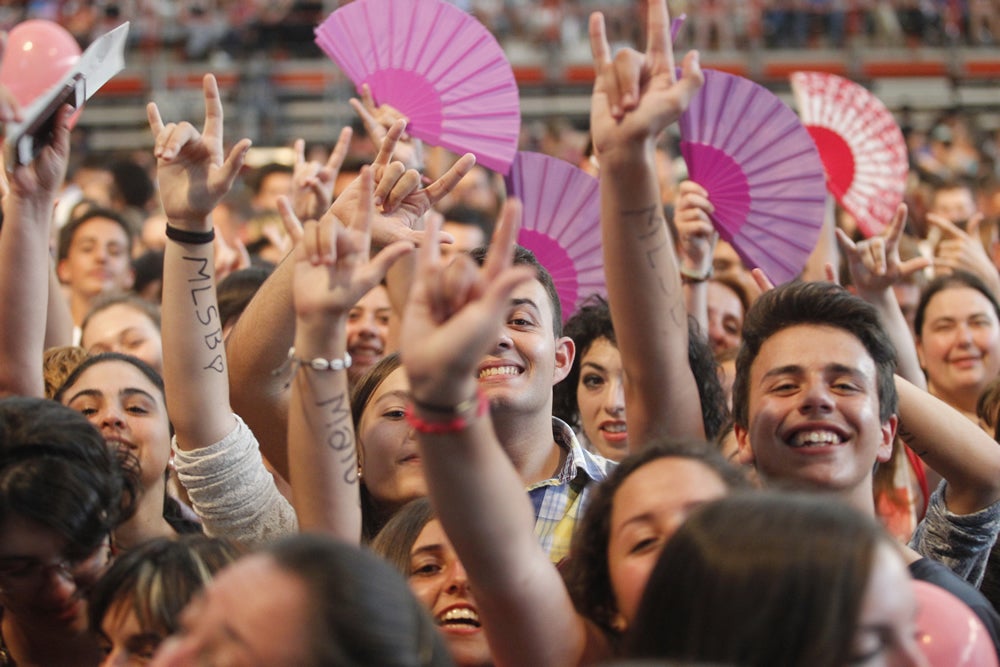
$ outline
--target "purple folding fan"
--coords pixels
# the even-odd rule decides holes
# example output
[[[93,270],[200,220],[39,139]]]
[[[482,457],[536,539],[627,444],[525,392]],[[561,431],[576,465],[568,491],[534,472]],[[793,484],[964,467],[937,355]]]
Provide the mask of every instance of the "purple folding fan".
[[[475,18],[443,0],[357,0],[336,10],[316,30],[316,44],[343,69],[359,90],[367,82],[377,103],[391,105],[409,119],[408,133],[432,145],[438,145],[458,153],[473,152],[479,164],[506,174],[517,148],[520,125],[519,93],[510,63],[494,37]]]
[[[817,242],[824,219],[826,188],[823,165],[813,140],[794,112],[765,88],[744,78],[706,68],[704,85],[680,119],[681,151],[686,162],[690,179],[706,189],[716,212],[710,217],[721,237],[730,243],[748,266],[761,268],[775,284],[786,282],[799,274]]]
[[[601,241],[599,184],[597,179],[567,162],[547,155],[522,151],[517,153],[505,182],[508,195],[520,198],[523,204],[522,224],[517,243],[532,251],[540,262],[552,275],[559,296],[564,321],[570,317],[584,300],[595,293],[606,295]]]

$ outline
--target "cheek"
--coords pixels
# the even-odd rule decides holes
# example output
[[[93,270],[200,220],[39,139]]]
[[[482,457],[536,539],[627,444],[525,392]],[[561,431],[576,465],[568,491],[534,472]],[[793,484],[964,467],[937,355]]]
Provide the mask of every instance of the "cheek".
[[[414,595],[429,611],[433,610],[440,587],[433,582],[422,579],[410,578],[409,583],[410,589]]]
[[[659,553],[658,551],[623,559],[610,563],[612,587],[619,612],[630,625],[634,620],[651,572]]]

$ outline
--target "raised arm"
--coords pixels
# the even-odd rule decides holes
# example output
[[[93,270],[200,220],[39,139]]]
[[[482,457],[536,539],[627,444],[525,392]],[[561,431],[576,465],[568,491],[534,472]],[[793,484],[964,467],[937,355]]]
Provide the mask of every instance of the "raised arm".
[[[0,335],[0,395],[19,395],[44,397],[42,358],[47,320],[50,269],[49,238],[52,214],[57,192],[65,177],[69,153],[68,107],[57,111],[53,140],[30,165],[18,165],[7,174],[9,189],[4,178],[3,206],[4,222],[0,237],[0,319],[3,329]],[[12,113],[4,104],[0,94],[0,116]]]
[[[255,295],[227,339],[226,346],[230,361],[229,374],[234,409],[245,419],[260,441],[263,454],[283,477],[288,477],[287,446],[287,427],[288,393],[285,381],[272,373],[285,362],[288,348],[293,344],[295,316],[292,299],[293,263],[287,260],[280,264]],[[397,241],[420,242],[425,234],[414,227],[423,214],[458,182],[475,162],[471,155],[458,161],[440,180],[421,188],[419,175],[391,161],[393,147],[403,128],[401,123],[382,148],[373,166],[376,185],[376,208],[372,223],[372,245],[379,249]],[[330,210],[339,220],[350,220],[359,203],[361,185],[359,176],[334,202]],[[378,196],[385,200],[378,207]]]
[[[373,188],[371,170],[366,167],[362,173],[362,197],[352,219],[347,226],[329,212],[318,222],[309,220],[304,224],[302,240],[293,252],[293,298],[296,317],[294,352],[289,358],[292,376],[288,434],[290,479],[300,529],[325,532],[356,544],[361,537],[361,517],[354,429],[352,423],[346,370],[350,362],[347,346],[346,325],[349,311],[360,298],[383,278],[389,265],[413,246],[407,242],[395,243],[382,250],[369,262]],[[310,360],[323,360],[314,366]]]
[[[154,147],[160,195],[167,220],[167,243],[165,248],[162,304],[165,394],[178,446],[182,450],[197,449],[219,441],[234,429],[235,423],[230,406],[225,352],[215,292],[213,230],[210,213],[231,187],[236,178],[250,144],[248,139],[240,140],[226,155],[223,150],[223,108],[215,76],[206,75],[203,82],[205,121],[202,133],[188,122],[164,124],[156,104],[151,102],[147,108],[149,123],[155,139]]]
[[[674,225],[677,229],[679,262],[684,288],[687,313],[695,319],[703,335],[707,338],[709,329],[707,295],[707,279],[711,276],[713,255],[718,236],[712,225],[709,215],[715,210],[708,198],[708,194],[703,187],[692,181],[686,180],[680,183],[674,217]]]
[[[897,352],[897,372],[908,381],[922,389],[926,389],[926,379],[920,367],[912,334],[899,306],[892,287],[896,283],[927,267],[930,263],[928,259],[920,257],[903,262],[900,258],[898,247],[906,219],[907,211],[905,204],[900,204],[892,220],[882,235],[855,244],[840,228],[836,230],[839,246],[847,261],[853,285],[858,295],[877,309],[884,326]]]
[[[953,514],[972,514],[1000,500],[1000,446],[975,423],[944,402],[897,376],[896,384],[899,395],[899,435],[924,461],[947,481],[946,505]]]
[[[419,249],[416,279],[403,317],[400,353],[411,385],[410,421],[417,433],[432,503],[467,572],[493,656],[498,665],[575,665],[581,660],[586,644],[585,625],[576,614],[560,577],[535,537],[533,511],[519,475],[498,441],[485,403],[478,389],[477,366],[496,344],[515,287],[533,277],[527,267],[510,267],[521,204],[511,199],[506,205],[482,269],[462,254],[446,267],[441,266],[437,243],[427,243]],[[428,233],[437,234],[437,221],[428,224]]]
[[[687,317],[677,259],[661,206],[654,164],[655,140],[664,129],[678,119],[703,81],[696,51],[684,57],[682,79],[676,80],[666,7],[662,0],[649,2],[648,43],[645,54],[625,48],[612,59],[602,14],[591,15],[590,36],[596,73],[591,109],[591,132],[600,163],[602,239],[609,301],[626,377],[626,401],[631,444],[640,447],[654,437],[663,435],[705,437],[696,383],[687,358]]]

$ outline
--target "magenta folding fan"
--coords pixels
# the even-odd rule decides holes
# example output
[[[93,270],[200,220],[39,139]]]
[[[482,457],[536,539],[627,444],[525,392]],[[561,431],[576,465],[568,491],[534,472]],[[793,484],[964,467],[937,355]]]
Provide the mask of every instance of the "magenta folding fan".
[[[903,197],[908,171],[908,155],[904,137],[892,114],[879,99],[861,85],[832,74],[817,72],[795,72],[789,77],[802,121],[817,145],[826,173],[828,188],[842,206],[855,217],[860,228],[866,236],[878,235],[890,222]]]
[[[472,152],[483,166],[506,174],[517,148],[520,126],[519,92],[510,63],[494,37],[475,18],[443,0],[357,0],[333,12],[315,31],[317,45],[340,66],[359,89],[367,82],[377,103],[391,105],[409,119],[408,133],[430,144],[441,146],[458,153]]]
[[[606,295],[601,239],[599,183],[597,179],[569,163],[560,159],[537,153],[521,151],[517,153],[505,182],[508,196],[517,196],[523,203],[522,224],[517,243],[531,250],[552,276],[559,296],[564,321],[572,315],[583,301],[595,293]]]
[[[823,222],[826,191],[822,164],[814,142],[794,112],[778,98],[760,85],[741,77],[718,71],[705,69],[705,83],[680,119],[681,151],[687,165],[689,178],[706,189],[716,212],[710,217],[721,237],[730,243],[748,266],[761,268],[776,285],[789,281],[801,272],[818,239]]]

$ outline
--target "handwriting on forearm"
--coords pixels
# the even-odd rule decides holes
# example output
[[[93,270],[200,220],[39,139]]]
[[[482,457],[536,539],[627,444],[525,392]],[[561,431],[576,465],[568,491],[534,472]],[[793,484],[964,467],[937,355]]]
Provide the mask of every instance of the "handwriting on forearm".
[[[672,244],[669,237],[666,222],[662,216],[662,209],[655,205],[634,209],[619,211],[619,215],[624,222],[630,219],[637,221],[623,226],[633,231],[637,239],[644,245],[646,264],[655,274],[660,292],[670,298],[669,315],[676,326],[686,326],[687,318],[680,287],[680,282],[675,275],[667,275],[668,270],[676,273],[673,267],[662,267],[657,261],[657,256],[664,251],[673,253]]]
[[[209,259],[205,258],[184,256],[183,259],[191,270],[187,282],[192,285],[190,293],[195,310],[196,320],[206,329],[202,334],[202,340],[208,352],[216,352],[209,363],[202,368],[221,374],[225,373],[225,359],[220,348],[222,343],[221,322],[215,298],[215,287],[213,278],[207,271]]]
[[[344,466],[343,481],[352,485],[358,483],[358,471],[356,449],[347,393],[340,393],[326,400],[316,401],[315,405],[324,415],[322,440],[327,447],[340,455],[339,462]]]

